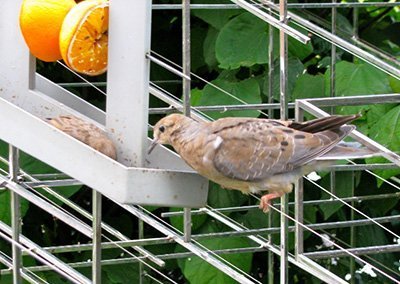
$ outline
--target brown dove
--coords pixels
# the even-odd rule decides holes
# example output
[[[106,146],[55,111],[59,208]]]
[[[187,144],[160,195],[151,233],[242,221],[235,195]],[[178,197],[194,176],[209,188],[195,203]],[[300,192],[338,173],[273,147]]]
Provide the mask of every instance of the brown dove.
[[[199,122],[180,114],[172,114],[160,120],[154,127],[154,140],[149,149],[149,154],[157,144],[170,144],[188,164],[201,175],[227,188],[240,190],[244,193],[259,193],[265,191],[270,192],[261,197],[260,208],[266,212],[272,200],[292,191],[293,183],[302,176],[328,163],[320,162],[316,158],[343,159],[368,154],[368,149],[360,149],[350,146],[337,144],[353,130],[355,126],[345,124],[357,118],[357,115],[343,116],[332,116],[313,120],[302,123],[269,119],[245,118],[224,118],[211,122]]]
[[[104,131],[95,125],[85,121],[82,119],[72,115],[63,115],[53,118],[47,118],[48,123],[69,135],[82,142],[113,159],[117,159],[116,150],[114,143],[109,139]]]

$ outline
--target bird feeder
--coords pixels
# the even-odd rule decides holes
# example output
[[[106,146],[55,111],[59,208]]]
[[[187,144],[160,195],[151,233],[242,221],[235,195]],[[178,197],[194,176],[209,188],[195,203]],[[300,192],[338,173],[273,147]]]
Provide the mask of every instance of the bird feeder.
[[[30,55],[17,24],[21,1],[4,1],[0,15],[0,32],[5,40],[0,41],[0,70],[0,138],[38,159],[74,178],[114,200],[123,203],[148,205],[171,206],[200,207],[205,205],[208,191],[208,181],[195,173],[174,153],[163,147],[157,147],[150,157],[145,153],[150,141],[147,136],[148,122],[149,79],[149,61],[146,57],[150,50],[150,39],[151,1],[143,0],[135,1],[135,5],[124,6],[124,1],[111,1],[109,32],[109,48],[107,82],[107,110],[104,112],[35,72],[35,58]],[[43,119],[60,115],[74,115],[90,122],[107,131],[117,147],[118,161],[113,160],[46,123]]]

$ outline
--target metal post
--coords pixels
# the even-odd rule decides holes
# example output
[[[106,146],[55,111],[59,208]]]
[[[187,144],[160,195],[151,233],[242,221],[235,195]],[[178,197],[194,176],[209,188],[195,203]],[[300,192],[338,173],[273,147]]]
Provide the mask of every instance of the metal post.
[[[352,256],[350,259],[350,273],[351,277],[350,282],[352,284],[356,283],[355,278],[355,260]],[[356,229],[353,225],[350,229],[350,244],[351,248],[355,248],[356,246],[356,239],[355,237]],[[355,177],[354,172],[351,172],[352,179],[351,188],[351,196],[354,196],[355,194]],[[350,216],[352,222],[355,218],[355,211],[353,210],[351,210],[351,213]],[[351,202],[351,206],[355,206],[355,202]]]
[[[152,1],[146,0],[131,1],[127,0],[110,0],[109,46],[107,83],[106,127],[118,150],[118,160],[125,165],[139,167],[144,165],[147,148],[148,107],[149,95],[149,60],[145,57],[150,51],[151,7]],[[126,36],[125,30],[130,30],[130,36]]]
[[[275,273],[274,268],[274,253],[270,250],[268,250],[268,284],[273,284],[275,276],[274,278]],[[268,226],[269,228],[273,227],[273,210],[271,210],[268,215]],[[268,241],[272,246],[272,234],[269,234],[268,237]]]
[[[183,73],[190,78],[191,66],[191,50],[190,27],[190,0],[182,0],[182,59]],[[190,116],[190,100],[191,84],[190,79],[182,78],[183,82],[183,111],[186,116]],[[184,208],[183,229],[184,227],[184,238],[186,242],[189,242],[191,238],[191,208]]]
[[[93,219],[92,223],[93,227],[93,246],[92,257],[93,261],[92,266],[92,279],[93,283],[102,283],[101,280],[101,239],[102,231],[101,227],[102,217],[102,194],[93,189],[92,192],[92,209]]]
[[[288,119],[287,83],[288,67],[288,43],[287,36],[284,31],[280,30],[280,106],[281,104],[280,113],[280,118],[284,120]],[[286,194],[281,197],[281,209],[283,213],[281,216],[281,232],[280,241],[281,249],[280,272],[280,283],[283,284],[288,283],[288,221],[285,214],[288,214],[288,195]],[[287,24],[287,0],[280,0],[279,4],[280,10],[280,22]]]
[[[274,102],[273,91],[273,85],[274,65],[274,27],[271,25],[269,25],[269,29],[268,56],[268,103],[272,104]],[[268,110],[268,116],[269,118],[273,118],[274,114],[274,110],[271,108],[269,109]],[[272,11],[270,11],[269,14],[272,15]]]
[[[140,239],[144,239],[144,223],[142,219],[138,218],[138,238]],[[142,262],[139,262],[139,284],[143,284],[144,282],[144,275],[145,271],[144,270],[144,266]]]
[[[331,47],[331,54],[330,75],[330,96],[335,98],[336,82],[336,46],[332,42]],[[336,27],[337,17],[337,9],[336,7],[332,7],[331,12],[332,13],[331,18],[331,30],[333,35],[335,35],[337,26]],[[335,186],[336,188],[336,175],[335,171],[330,171],[330,190],[332,194],[336,194]],[[335,113],[335,106],[331,107],[331,114]],[[337,0],[333,0],[333,3],[336,3]]]
[[[12,238],[15,242],[20,243],[21,226],[20,203],[20,199],[18,194],[11,190],[10,189],[11,201],[11,216],[12,234]],[[16,244],[12,244],[12,257],[13,279],[13,283],[16,284],[22,283],[21,272],[22,261],[21,252],[20,248]],[[9,145],[9,167],[10,179],[15,182],[18,182],[19,166],[19,150],[11,145]]]

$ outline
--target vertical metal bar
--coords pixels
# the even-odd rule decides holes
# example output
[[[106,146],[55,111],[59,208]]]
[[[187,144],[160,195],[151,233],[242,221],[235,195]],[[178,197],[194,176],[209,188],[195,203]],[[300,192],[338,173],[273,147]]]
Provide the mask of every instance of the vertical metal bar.
[[[274,27],[271,25],[269,25],[268,35],[269,39],[268,46],[268,103],[273,103],[274,101],[273,85],[274,79],[274,38]],[[274,260],[274,253],[268,249],[267,259],[268,257],[268,284],[273,284],[275,276],[274,265],[275,261]],[[268,226],[271,227],[273,226],[273,214],[275,214],[274,210],[270,210],[268,217]],[[272,119],[274,116],[274,111],[271,107],[268,111],[268,117]],[[273,243],[273,239],[271,234],[269,234],[268,239],[269,243]],[[272,16],[272,9],[268,13]],[[275,0],[270,0],[274,3],[275,3]]]
[[[303,204],[304,194],[304,188],[303,179],[300,179],[295,186],[295,220],[297,221],[295,225],[295,256],[297,260],[304,251],[304,237],[303,233],[304,229],[300,224],[304,224],[304,208]],[[300,107],[298,103],[296,103],[295,108],[295,121],[300,122],[304,121],[304,110]]]
[[[94,189],[92,191],[92,209],[93,219],[92,223],[93,227],[93,246],[92,257],[93,261],[92,266],[92,279],[93,283],[101,283],[101,237],[102,231],[101,227],[102,215],[102,195]]]
[[[151,9],[152,1],[146,0],[110,0],[109,33],[109,43],[107,83],[106,127],[118,150],[118,161],[127,166],[144,166],[147,147],[148,108],[149,94],[149,60],[145,57],[150,50]],[[126,36],[125,30],[130,30],[130,36]]]
[[[336,84],[336,46],[332,42],[331,47],[331,53],[330,74],[330,96],[335,98]],[[336,7],[332,7],[331,12],[331,28],[332,34],[336,34],[337,26],[337,9]],[[336,175],[334,171],[330,171],[330,190],[332,194],[336,194],[335,184],[336,186]],[[331,114],[335,114],[335,107],[331,107]],[[333,0],[333,4],[337,2],[337,0]]]
[[[13,191],[10,191],[11,197],[11,214],[12,236],[13,240],[19,243],[20,239],[21,228],[20,201],[19,195]],[[13,244],[12,247],[12,256],[13,278],[13,283],[18,284],[22,283],[21,272],[22,261],[21,250],[17,245]],[[15,182],[18,182],[19,166],[19,150],[11,145],[9,145],[9,167],[10,179]]]
[[[351,277],[350,282],[352,284],[356,283],[355,278],[355,259],[352,257],[350,257],[350,273]],[[357,229],[353,226],[351,226],[350,231],[350,245],[353,249],[356,245],[355,231]],[[351,190],[351,196],[355,196],[355,176],[354,172],[351,172],[352,177]],[[352,210],[351,211],[350,217],[351,221],[355,219],[355,212],[356,211]],[[351,206],[355,206],[355,202],[351,202]]]
[[[268,250],[268,284],[273,284],[274,282],[274,277],[275,273],[274,268],[274,254],[272,251]],[[273,215],[274,211],[272,210],[271,210],[268,215],[268,226],[269,228],[273,227]],[[268,237],[268,242],[272,244],[272,234],[269,234]]]
[[[191,51],[190,28],[190,0],[182,0],[182,59],[183,73],[190,77],[191,65]],[[190,116],[190,102],[191,82],[187,78],[183,78],[183,112],[186,116]],[[184,227],[184,241],[189,242],[191,238],[191,208],[184,208],[183,229]]]
[[[143,239],[144,237],[144,223],[142,219],[138,218],[138,237],[139,239]],[[144,282],[144,275],[145,271],[144,270],[144,266],[142,262],[139,262],[139,284],[143,284]]]
[[[296,182],[295,187],[295,220],[297,221],[295,225],[295,256],[298,260],[298,256],[304,252],[304,247],[303,228],[300,224],[304,224],[304,218],[303,214],[304,210],[303,203],[304,193],[303,189],[304,189],[303,179],[301,178]]]
[[[287,35],[280,29],[280,107],[280,118],[284,120],[288,119],[288,109],[287,92],[288,58],[288,44]],[[284,194],[281,198],[281,209],[284,214],[281,215],[281,231],[280,242],[281,248],[280,271],[280,283],[284,284],[288,283],[288,221],[285,214],[288,214],[288,195]],[[287,0],[280,0],[279,4],[280,20],[282,22],[287,23]]]
[[[268,53],[268,103],[273,103],[274,101],[273,93],[273,89],[274,61],[274,27],[271,25],[269,25],[269,32]],[[269,110],[268,108],[268,117],[273,119],[274,115],[274,111],[271,107]],[[270,9],[269,14],[272,15],[272,11]],[[276,1],[272,0],[272,3]]]
[[[353,37],[354,39],[358,39],[359,35],[358,37],[358,30],[359,14],[359,9],[356,7],[354,7],[353,10]]]

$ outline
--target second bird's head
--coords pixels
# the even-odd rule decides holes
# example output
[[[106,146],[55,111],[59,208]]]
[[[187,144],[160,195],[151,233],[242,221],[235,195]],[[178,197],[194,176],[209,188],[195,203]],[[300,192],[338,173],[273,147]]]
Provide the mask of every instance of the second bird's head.
[[[174,135],[174,131],[181,128],[185,124],[184,122],[191,119],[181,114],[172,114],[163,118],[157,122],[153,129],[153,140],[148,150],[148,154],[150,154],[157,144],[171,144],[171,136]]]

